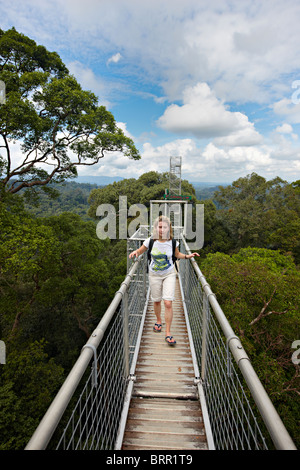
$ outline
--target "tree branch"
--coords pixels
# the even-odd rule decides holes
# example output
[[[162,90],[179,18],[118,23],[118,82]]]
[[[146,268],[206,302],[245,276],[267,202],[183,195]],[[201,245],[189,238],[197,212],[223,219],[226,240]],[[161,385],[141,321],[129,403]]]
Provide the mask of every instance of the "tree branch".
[[[295,392],[299,397],[300,395],[300,390],[299,392],[298,382],[300,374],[299,371],[300,371],[300,367],[296,365],[295,368],[295,373],[291,380],[285,384],[284,384],[286,387],[284,389],[271,393],[271,395],[280,395],[283,393],[291,392]]]
[[[9,336],[9,340],[14,335],[19,325],[20,319],[22,315],[23,315],[27,308],[31,306],[35,299],[36,293],[40,290],[39,281],[38,275],[34,276],[34,274],[32,278],[33,280],[35,285],[31,297],[24,307],[17,312],[15,318],[13,326],[11,332]]]
[[[8,141],[5,134],[1,134],[5,144],[4,146],[1,146],[6,149],[7,155],[7,168],[6,172],[7,176],[7,178],[10,172],[11,164],[11,158],[10,149],[8,143]]]
[[[264,306],[259,314],[255,319],[251,321],[249,325],[251,326],[255,324],[263,318],[264,318],[272,314],[277,315],[281,315],[287,312],[287,309],[281,312],[278,312],[274,310],[265,313],[267,308],[272,300],[277,289],[277,285],[271,295],[270,299],[266,302],[265,300],[264,302]]]

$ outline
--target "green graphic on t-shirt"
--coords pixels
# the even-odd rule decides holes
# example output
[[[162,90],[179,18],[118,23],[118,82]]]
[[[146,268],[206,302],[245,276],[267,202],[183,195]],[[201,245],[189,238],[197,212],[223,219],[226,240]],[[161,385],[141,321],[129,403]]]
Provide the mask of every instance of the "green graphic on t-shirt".
[[[153,253],[153,250],[152,253],[151,253],[154,264],[153,263],[152,269],[155,271],[163,271],[168,269],[171,265],[170,261],[168,257],[165,253],[161,253],[157,251],[158,252]]]

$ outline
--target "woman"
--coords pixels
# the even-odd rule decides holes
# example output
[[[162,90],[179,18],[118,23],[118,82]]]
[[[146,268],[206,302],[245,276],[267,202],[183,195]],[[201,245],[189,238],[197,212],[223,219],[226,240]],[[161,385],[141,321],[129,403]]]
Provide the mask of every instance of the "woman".
[[[160,216],[154,221],[153,236],[154,241],[151,252],[151,262],[149,268],[149,280],[151,295],[154,305],[154,310],[157,320],[153,328],[154,332],[161,332],[162,328],[161,311],[161,300],[164,300],[165,312],[166,334],[165,339],[168,344],[172,346],[177,343],[171,334],[171,327],[173,316],[173,312],[172,303],[175,298],[175,291],[176,273],[172,257],[172,243],[173,235],[172,226],[169,219],[165,216]],[[129,256],[131,258],[135,256],[138,257],[149,248],[150,237],[145,240],[140,248],[132,252]],[[175,255],[177,259],[188,259],[199,255],[198,253],[186,254],[180,253],[178,247],[179,244],[177,240],[176,244]]]

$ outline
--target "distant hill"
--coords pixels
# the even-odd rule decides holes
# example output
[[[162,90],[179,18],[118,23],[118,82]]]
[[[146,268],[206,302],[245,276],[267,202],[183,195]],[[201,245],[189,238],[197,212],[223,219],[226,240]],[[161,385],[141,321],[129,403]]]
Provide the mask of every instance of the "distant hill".
[[[98,176],[81,176],[75,179],[58,185],[54,184],[50,186],[59,191],[59,196],[54,199],[40,191],[38,205],[26,202],[25,206],[27,210],[39,217],[45,217],[53,215],[58,215],[64,212],[72,212],[77,214],[86,220],[93,220],[86,215],[89,207],[88,200],[91,190],[101,187],[123,180],[124,178],[120,177]],[[213,199],[214,192],[218,190],[219,183],[210,183],[192,182],[196,192],[197,199],[202,201],[208,199]],[[222,185],[226,186],[228,184],[224,183]]]
[[[194,187],[196,192],[196,196],[198,200],[202,200],[209,199],[213,198],[214,192],[218,190],[220,186],[226,186],[231,183],[203,182],[198,182],[192,181],[190,182]],[[79,184],[88,184],[100,186],[102,187],[125,179],[125,178],[117,176],[116,177],[104,176],[98,176],[88,175],[86,176],[79,176],[73,181]]]
[[[232,183],[219,182],[221,183],[215,182],[201,182],[189,181],[194,187],[195,189],[200,188],[207,188],[223,186],[227,186]]]
[[[78,183],[84,183],[95,184],[99,186],[105,186],[114,182],[116,182],[120,181],[124,179],[123,177],[115,176],[116,177],[104,176],[97,176],[89,175],[87,176],[78,176],[74,181]]]
[[[113,177],[109,176],[98,176],[89,175],[85,176],[78,176],[74,181],[78,183],[84,183],[95,184],[99,186],[105,186],[114,182],[117,182],[125,179],[125,178],[118,176]],[[216,188],[221,185],[222,186],[226,186],[232,183],[227,183],[223,182],[219,183],[215,182],[200,182],[190,181],[190,183],[196,188],[194,189],[203,188]]]

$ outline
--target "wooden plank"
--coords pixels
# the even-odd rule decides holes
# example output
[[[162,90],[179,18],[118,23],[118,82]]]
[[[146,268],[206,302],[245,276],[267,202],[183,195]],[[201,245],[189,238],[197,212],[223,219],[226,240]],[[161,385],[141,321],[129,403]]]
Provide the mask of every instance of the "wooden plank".
[[[177,278],[176,299],[173,303],[173,312],[172,333],[177,343],[173,348],[165,342],[165,322],[162,323],[162,333],[154,332],[153,328],[156,318],[154,314],[153,303],[149,302],[145,320],[141,344],[135,373],[136,379],[133,390],[133,396],[131,400],[122,447],[123,450],[131,450],[154,449],[158,450],[195,449],[201,450],[208,449],[197,388],[194,383],[194,371],[178,280]],[[162,319],[164,315],[163,301],[162,303]]]

